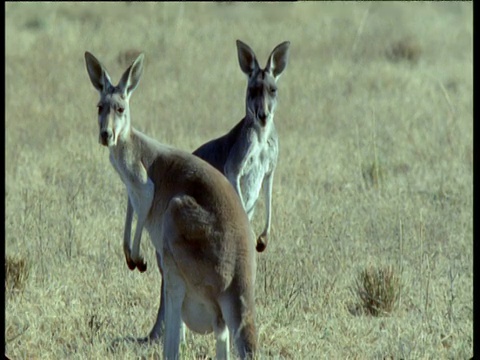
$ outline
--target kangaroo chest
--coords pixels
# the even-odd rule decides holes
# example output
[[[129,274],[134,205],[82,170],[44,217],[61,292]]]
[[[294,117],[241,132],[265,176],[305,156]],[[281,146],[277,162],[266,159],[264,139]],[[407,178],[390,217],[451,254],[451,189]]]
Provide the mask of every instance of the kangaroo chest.
[[[251,143],[252,148],[247,153],[247,157],[245,160],[244,167],[241,171],[240,181],[240,185],[246,209],[248,210],[254,206],[260,192],[265,176],[273,172],[276,166],[278,155],[278,142],[276,137],[272,136],[262,143],[256,142]]]
[[[126,186],[127,193],[134,210],[137,216],[146,216],[146,215],[150,209],[154,194],[154,185],[152,181],[148,176],[147,171],[141,162],[142,161],[129,161],[128,157],[122,157],[121,160],[117,160],[112,154],[110,160],[113,166]]]

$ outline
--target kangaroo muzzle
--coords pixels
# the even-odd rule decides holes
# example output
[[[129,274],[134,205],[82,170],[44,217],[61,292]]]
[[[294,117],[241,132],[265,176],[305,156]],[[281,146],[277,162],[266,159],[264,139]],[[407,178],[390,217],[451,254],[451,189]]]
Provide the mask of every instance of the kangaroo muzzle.
[[[99,140],[100,144],[105,145],[103,146],[108,146],[112,143],[114,136],[113,131],[110,129],[104,129],[100,131]]]

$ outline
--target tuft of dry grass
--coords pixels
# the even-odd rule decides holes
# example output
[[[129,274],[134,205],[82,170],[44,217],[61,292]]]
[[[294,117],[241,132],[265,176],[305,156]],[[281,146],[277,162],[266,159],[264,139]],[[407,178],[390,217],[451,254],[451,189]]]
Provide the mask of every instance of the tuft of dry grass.
[[[400,279],[392,266],[388,266],[378,267],[370,266],[361,271],[356,282],[356,293],[360,300],[360,304],[365,313],[374,316],[381,316],[391,314],[397,304],[401,291],[401,286]]]
[[[394,62],[403,61],[407,61],[413,64],[417,63],[422,53],[422,49],[417,39],[413,38],[415,37],[408,36],[393,42],[391,44],[386,51],[387,58]]]
[[[367,188],[379,188],[384,181],[386,175],[384,167],[380,164],[378,160],[377,160],[367,164],[362,165],[362,174],[365,184]]]
[[[118,64],[122,67],[126,67],[130,66],[133,62],[142,52],[141,50],[133,49],[128,49],[118,53],[117,60]]]
[[[9,294],[21,293],[25,289],[26,283],[29,277],[29,265],[26,259],[22,257],[7,255],[5,258],[5,285],[6,293]]]

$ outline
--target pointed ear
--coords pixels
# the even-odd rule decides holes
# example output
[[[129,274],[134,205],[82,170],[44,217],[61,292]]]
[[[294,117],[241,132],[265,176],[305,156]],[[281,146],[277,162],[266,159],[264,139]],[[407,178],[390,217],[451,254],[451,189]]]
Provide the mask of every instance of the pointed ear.
[[[236,41],[238,56],[239,64],[242,71],[249,77],[253,72],[259,68],[259,66],[255,55],[252,49],[246,44],[239,40]]]
[[[128,69],[123,74],[118,86],[122,92],[129,96],[131,95],[138,85],[143,72],[143,67],[144,55],[142,52]]]
[[[107,87],[112,86],[110,78],[107,72],[100,62],[90,52],[86,51],[85,54],[86,67],[91,81],[93,85],[99,92],[103,92]]]
[[[277,80],[281,74],[285,69],[287,65],[289,54],[289,50],[290,42],[286,41],[276,46],[270,55],[266,67],[266,71],[271,73],[273,77]]]

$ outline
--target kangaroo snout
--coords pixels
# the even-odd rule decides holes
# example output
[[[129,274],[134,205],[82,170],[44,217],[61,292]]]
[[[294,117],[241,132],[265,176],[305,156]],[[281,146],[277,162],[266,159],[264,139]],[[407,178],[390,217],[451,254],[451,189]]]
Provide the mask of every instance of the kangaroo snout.
[[[247,113],[260,123],[263,126],[265,126],[268,118],[269,117],[269,113],[267,109],[256,107],[258,108],[247,108]]]
[[[105,146],[109,146],[108,145],[111,141],[113,137],[113,133],[112,130],[108,129],[105,129],[100,131],[100,143]]]
[[[265,125],[268,117],[267,113],[263,111],[262,111],[258,113],[258,120],[262,123],[260,124]]]

